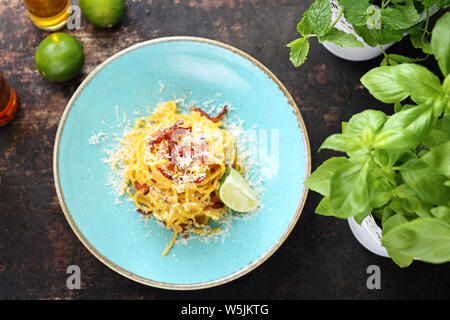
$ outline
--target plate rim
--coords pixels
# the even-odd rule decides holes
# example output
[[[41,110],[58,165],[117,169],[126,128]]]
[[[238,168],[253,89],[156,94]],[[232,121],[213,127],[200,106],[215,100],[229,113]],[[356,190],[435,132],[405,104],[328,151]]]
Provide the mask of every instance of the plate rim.
[[[239,278],[255,269],[272,256],[285,241],[298,221],[305,205],[309,189],[302,185],[302,195],[296,208],[295,215],[276,242],[266,251],[254,261],[242,268],[224,277],[212,280],[190,284],[182,284],[163,282],[139,276],[121,267],[110,260],[106,257],[93,246],[80,230],[74,220],[68,208],[61,188],[59,170],[59,162],[60,142],[67,118],[74,104],[84,89],[97,74],[113,61],[128,53],[143,47],[166,42],[186,41],[203,43],[213,45],[232,52],[239,55],[249,61],[268,76],[278,87],[287,99],[289,104],[292,108],[297,120],[299,128],[303,131],[303,142],[305,146],[306,169],[305,176],[305,180],[311,175],[311,156],[309,139],[305,123],[296,103],[288,91],[277,77],[266,67],[262,63],[243,51],[232,46],[219,41],[201,37],[185,36],[171,36],[157,38],[140,42],[124,49],[112,55],[92,70],[78,87],[71,97],[65,108],[59,123],[54,142],[53,163],[53,175],[55,187],[59,203],[66,219],[76,236],[88,250],[95,257],[109,268],[123,276],[139,283],[149,286],[163,289],[178,290],[192,290],[209,288],[224,284]]]

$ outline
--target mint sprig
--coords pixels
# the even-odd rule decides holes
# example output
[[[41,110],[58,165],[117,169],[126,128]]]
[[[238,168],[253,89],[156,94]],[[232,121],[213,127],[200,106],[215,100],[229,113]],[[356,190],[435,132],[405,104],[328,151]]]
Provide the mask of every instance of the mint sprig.
[[[297,67],[304,63],[308,55],[310,39],[316,37],[320,43],[327,41],[343,47],[364,47],[362,40],[368,45],[374,47],[401,41],[405,34],[409,34],[411,44],[416,48],[421,49],[426,55],[436,52],[442,64],[449,60],[446,53],[439,54],[436,49],[432,49],[431,35],[429,31],[430,11],[431,7],[446,8],[450,7],[450,0],[381,0],[377,7],[372,0],[338,0],[341,10],[338,17],[333,21],[330,0],[315,0],[303,15],[297,26],[297,30],[301,37],[291,42],[287,45],[290,49],[290,61]],[[419,60],[406,57],[397,59],[390,57],[383,51],[385,59],[382,63],[386,65],[394,65],[400,63],[411,63]],[[335,27],[342,15],[353,28],[356,34],[347,33]],[[435,34],[440,34],[438,42],[445,41],[444,36],[448,39],[447,30],[438,29]],[[425,14],[425,20],[419,23],[421,13]]]
[[[333,22],[332,21],[331,5],[329,0],[316,0],[303,15],[302,19],[297,26],[297,31],[302,36],[286,45],[290,48],[290,61],[297,67],[304,63],[308,54],[310,45],[309,42],[310,38],[317,37],[320,43],[325,41],[329,41],[341,46],[350,46],[363,47],[363,44],[357,40],[356,36],[351,34],[346,33],[334,27],[335,26],[341,15]]]

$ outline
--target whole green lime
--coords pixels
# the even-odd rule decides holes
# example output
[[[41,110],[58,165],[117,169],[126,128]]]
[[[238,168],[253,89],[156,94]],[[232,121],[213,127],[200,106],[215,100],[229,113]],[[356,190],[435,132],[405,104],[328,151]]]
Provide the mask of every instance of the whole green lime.
[[[121,19],[125,11],[125,0],[80,0],[79,4],[83,13],[86,17],[88,21],[97,27],[102,28],[109,28],[117,24]]]
[[[37,48],[35,55],[35,61],[38,71],[47,79],[53,82],[61,82],[69,80],[73,78],[79,74],[84,64],[84,54],[82,44],[70,35],[65,33],[53,33],[44,39]]]

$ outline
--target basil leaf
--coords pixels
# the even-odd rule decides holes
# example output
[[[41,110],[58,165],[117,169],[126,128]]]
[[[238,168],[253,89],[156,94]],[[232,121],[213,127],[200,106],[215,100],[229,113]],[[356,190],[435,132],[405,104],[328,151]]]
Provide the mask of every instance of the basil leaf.
[[[344,134],[346,133],[346,129],[348,124],[348,122],[342,121],[341,126],[342,133]]]
[[[450,207],[446,206],[437,206],[439,207],[432,208],[431,211],[432,215],[437,218],[444,221],[445,222],[450,223]]]
[[[388,207],[385,207],[384,209],[383,207],[381,219],[382,229],[384,229],[384,225],[386,220],[390,218],[392,216],[396,214],[395,211],[394,211]]]
[[[296,68],[297,67],[304,63],[307,57],[309,50],[309,42],[307,38],[299,38],[286,45],[291,48],[290,51],[290,60],[293,64]]]
[[[420,198],[419,200],[419,205],[416,210],[416,214],[420,217],[432,217],[431,210],[434,206],[434,205],[425,201],[420,201]]]
[[[402,102],[396,102],[394,105],[394,112],[396,112],[396,113],[402,110],[403,108],[402,104],[400,103]]]
[[[445,143],[433,148],[420,159],[425,162],[428,166],[434,169],[440,173],[450,178],[450,140]]]
[[[331,24],[332,20],[331,4],[329,0],[315,0],[311,5],[305,14],[308,18],[308,21],[311,27],[314,31],[316,35],[320,36],[325,34]]]
[[[391,167],[396,163],[400,156],[403,152],[402,151],[398,152],[393,152],[392,150],[376,149],[375,148],[373,155],[373,156],[376,160],[381,166],[386,168]],[[395,175],[395,172],[392,174]]]
[[[387,248],[398,251],[399,253],[417,258],[426,262],[435,263],[442,263],[450,261],[450,225],[436,218],[420,218],[400,225],[394,228],[387,233],[383,235],[382,243]]]
[[[362,213],[369,209],[372,187],[370,172],[368,162],[363,165],[357,164],[350,164],[338,170],[332,177],[330,181],[330,193],[329,200],[330,206],[334,211],[334,216],[345,219]]]
[[[369,215],[371,210],[369,209],[371,208],[367,208],[367,210],[361,213],[356,215],[353,217],[356,223],[358,223],[360,226],[361,224],[365,218]]]
[[[401,176],[407,185],[423,200],[432,204],[441,205],[446,205],[450,197],[450,189],[443,184],[447,179],[446,177],[435,170],[427,166],[426,163],[418,159],[414,159],[402,164],[400,172]]]
[[[409,256],[401,253],[397,250],[390,248],[386,248],[387,251],[392,260],[400,267],[403,268],[408,267],[414,261],[414,257]]]
[[[450,140],[450,114],[445,114],[442,118],[437,121],[433,129],[431,129],[425,137],[423,141],[426,146],[430,148],[437,146]]]
[[[361,79],[362,84],[366,87],[373,96],[379,100],[386,103],[394,103],[399,102],[410,96],[413,101],[417,103],[424,103],[427,99],[436,97],[440,95],[442,90],[439,78],[425,67],[415,64],[401,64],[396,66],[387,66],[374,68],[365,74]]]
[[[448,74],[444,79],[442,86],[443,91],[442,102],[444,109],[447,113],[450,113],[450,74]]]
[[[409,221],[400,214],[394,212],[388,208],[383,211],[382,228],[382,238],[391,230],[400,225]],[[415,258],[401,253],[397,250],[385,246],[388,253],[391,258],[395,263],[401,267],[406,267],[410,265]]]
[[[325,41],[328,41],[342,47],[358,47],[362,48],[364,47],[363,43],[358,40],[357,39],[355,35],[347,33],[338,29],[334,28],[330,30],[330,31],[323,35],[318,38],[319,42],[322,43]]]
[[[329,149],[349,153],[347,152],[361,151],[361,148],[364,148],[364,146],[359,139],[346,134],[334,134],[326,138],[326,139],[320,147],[319,151],[323,149]],[[364,151],[367,152],[367,150]]]
[[[366,87],[373,96],[379,100],[385,103],[395,103],[400,102],[407,98],[409,94],[405,89],[405,88],[397,83],[396,74],[392,73],[392,68],[396,68],[394,67],[385,66],[375,68],[366,73],[360,80],[362,84]]]
[[[329,199],[328,197],[324,197],[319,203],[317,207],[316,208],[315,213],[326,216],[334,216],[333,211],[330,206],[329,203]]]
[[[397,128],[395,129],[388,129],[384,130],[377,135],[374,142],[373,146],[376,148],[381,149],[400,151],[405,151],[412,148],[416,147],[421,141],[410,131],[406,129],[402,128]]]
[[[440,95],[442,90],[439,78],[425,67],[417,64],[402,64],[395,67],[397,74],[397,82],[409,93],[412,100],[417,103],[422,103],[429,99]]]
[[[384,126],[383,130],[392,129],[403,128],[408,130],[416,136],[419,141],[428,133],[434,123],[434,113],[432,108],[428,105],[424,104],[405,110],[400,111],[389,117]]]
[[[392,215],[383,222],[382,227],[383,236],[389,233],[389,231],[390,231],[396,227],[404,223],[407,223],[408,221],[404,216],[398,213],[396,213]]]
[[[346,127],[346,134],[353,135],[361,135],[369,126],[376,132],[382,128],[384,124],[388,117],[384,112],[376,110],[366,110],[352,116],[349,121]]]
[[[375,208],[380,208],[387,204],[391,199],[392,195],[392,186],[383,179],[381,178],[377,178],[374,182],[372,199],[371,200],[371,206]]]
[[[329,188],[330,186],[330,180],[331,178],[337,170],[349,164],[349,160],[344,157],[335,157],[327,160],[320,165],[303,184],[310,189],[319,193],[325,196],[328,196],[330,192]]]
[[[450,12],[447,12],[437,21],[432,32],[431,41],[431,48],[433,53],[435,57],[438,62],[439,66],[444,77],[448,75],[450,71],[450,38],[449,34],[450,26]]]
[[[394,193],[393,199],[396,199],[391,203],[389,204],[392,209],[404,215],[409,216],[418,216],[429,217],[430,215],[429,210],[434,206],[420,199],[417,194],[406,184],[404,183],[395,188]]]

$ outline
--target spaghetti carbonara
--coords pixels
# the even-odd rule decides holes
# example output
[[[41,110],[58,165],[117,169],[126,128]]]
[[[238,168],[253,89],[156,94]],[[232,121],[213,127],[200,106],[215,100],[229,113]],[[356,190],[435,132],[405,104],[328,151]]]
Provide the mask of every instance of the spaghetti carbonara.
[[[167,254],[179,235],[186,236],[186,231],[199,233],[219,231],[218,230],[205,228],[209,219],[219,220],[225,212],[226,208],[219,198],[217,192],[220,181],[228,166],[242,173],[242,168],[237,162],[235,143],[231,135],[222,127],[221,118],[226,112],[226,105],[216,117],[210,116],[198,108],[191,108],[190,114],[179,114],[174,100],[157,107],[150,116],[137,120],[133,130],[125,136],[120,149],[116,155],[117,160],[124,167],[125,191],[134,201],[139,212],[145,215],[151,215],[164,224],[166,228],[174,230],[174,236],[162,254]]]

